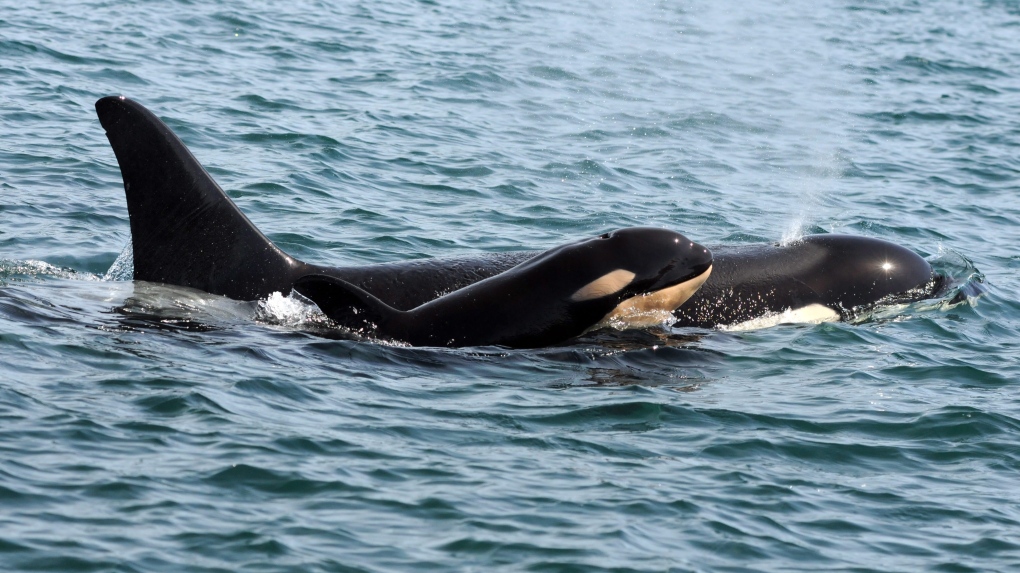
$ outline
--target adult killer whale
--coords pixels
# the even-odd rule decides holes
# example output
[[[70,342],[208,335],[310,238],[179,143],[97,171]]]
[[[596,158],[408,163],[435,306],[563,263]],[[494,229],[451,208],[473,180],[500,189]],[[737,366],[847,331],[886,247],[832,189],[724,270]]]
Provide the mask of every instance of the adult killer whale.
[[[174,133],[150,111],[128,98],[113,96],[97,100],[96,110],[121,167],[131,225],[134,279],[190,287],[240,300],[258,300],[278,291],[287,295],[301,277],[312,276],[362,291],[395,310],[408,311],[513,268],[539,255],[534,252],[497,253],[447,259],[424,259],[364,266],[328,267],[307,264],[285,254],[256,228],[221,189]],[[676,326],[716,327],[744,322],[793,310],[794,319],[833,320],[853,318],[859,311],[883,302],[908,302],[936,296],[944,281],[923,258],[906,248],[875,238],[840,235],[813,235],[788,245],[769,244],[713,247],[712,277],[674,312]],[[305,290],[323,300],[322,284],[308,283]],[[369,300],[356,290],[354,299]]]

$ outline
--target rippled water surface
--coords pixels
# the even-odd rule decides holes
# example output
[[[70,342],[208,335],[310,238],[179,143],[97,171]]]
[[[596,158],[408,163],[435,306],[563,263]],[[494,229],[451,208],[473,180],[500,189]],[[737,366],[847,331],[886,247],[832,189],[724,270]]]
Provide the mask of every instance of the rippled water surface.
[[[264,3],[231,1],[0,3],[0,563],[9,571],[1005,571],[1020,568],[1020,401],[1017,397],[1020,314],[1020,5],[1010,0],[975,2],[513,2],[413,1]],[[178,133],[250,218],[285,250],[308,262],[337,265],[546,247],[631,224],[670,227],[708,245],[790,240],[810,231],[874,236],[906,245],[984,296],[955,306],[938,301],[885,310],[855,324],[785,325],[745,332],[661,330],[598,335],[536,351],[413,349],[319,337],[294,326],[303,311],[284,298],[243,304],[191,291],[129,282],[117,258],[131,241],[120,173],[93,109],[96,98],[121,93],[148,105]]]

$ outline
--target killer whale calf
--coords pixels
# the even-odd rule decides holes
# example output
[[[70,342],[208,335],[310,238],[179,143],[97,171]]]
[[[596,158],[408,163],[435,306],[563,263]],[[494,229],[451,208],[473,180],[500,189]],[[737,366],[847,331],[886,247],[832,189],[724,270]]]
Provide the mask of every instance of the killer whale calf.
[[[316,303],[326,315],[338,323],[418,346],[467,346],[496,345],[520,348],[545,346],[573,338],[604,322],[619,321],[642,324],[642,319],[651,313],[651,321],[663,321],[658,312],[673,312],[705,282],[711,272],[712,258],[709,250],[669,230],[648,228],[628,228],[551,249],[508,270],[428,302],[409,311],[396,310],[369,293],[341,279],[325,275],[306,275],[296,280],[293,288]]]
[[[96,101],[96,110],[121,168],[130,219],[135,279],[190,287],[240,300],[258,300],[276,292],[287,294],[294,288],[330,309],[337,300],[356,301],[361,307],[332,308],[341,325],[357,327],[365,323],[349,310],[374,311],[377,318],[388,313],[378,302],[397,311],[409,311],[506,272],[542,254],[534,252],[497,253],[446,259],[425,259],[362,266],[330,267],[308,264],[287,255],[262,234],[233,203],[181,141],[160,119],[139,103],[116,95]],[[674,313],[674,325],[710,328],[747,322],[769,315],[788,313],[793,320],[847,320],[862,310],[884,302],[909,302],[937,296],[943,280],[923,258],[908,249],[880,239],[842,235],[812,235],[786,246],[770,244],[714,247],[711,275]],[[535,337],[536,344],[552,344],[546,338]],[[441,339],[420,340],[425,344],[442,343]],[[607,264],[605,276],[615,271]],[[344,292],[333,299],[328,293]]]

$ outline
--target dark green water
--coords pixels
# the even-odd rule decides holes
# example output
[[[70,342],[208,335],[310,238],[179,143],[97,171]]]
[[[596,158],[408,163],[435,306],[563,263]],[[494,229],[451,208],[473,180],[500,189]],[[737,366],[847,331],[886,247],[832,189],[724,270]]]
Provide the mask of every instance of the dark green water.
[[[1020,313],[1020,6],[1015,1],[955,2],[438,2],[397,1],[355,3],[135,2],[1,3],[0,26],[0,566],[4,571],[1008,571],[1020,568],[1020,401],[1017,396]],[[93,111],[96,98],[123,93],[153,108],[182,137],[251,219],[285,250],[309,262],[334,265],[548,247],[626,225],[671,227],[706,245],[783,240],[808,232],[841,232],[884,238],[915,249],[956,280],[986,289],[982,298],[952,307],[940,301],[884,310],[856,324],[786,325],[751,331],[658,331],[605,334],[540,351],[412,349],[318,338],[299,327],[308,310],[281,300],[259,306],[127,281],[114,263],[130,239],[119,169]]]

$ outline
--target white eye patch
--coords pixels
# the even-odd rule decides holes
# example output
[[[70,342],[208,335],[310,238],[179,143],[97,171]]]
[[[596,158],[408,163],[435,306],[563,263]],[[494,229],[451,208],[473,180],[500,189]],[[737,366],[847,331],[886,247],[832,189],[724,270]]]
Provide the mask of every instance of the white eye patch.
[[[621,290],[631,283],[635,276],[635,274],[629,271],[621,269],[617,269],[598,278],[577,290],[571,297],[572,301],[577,302],[599,298],[615,293]]]

